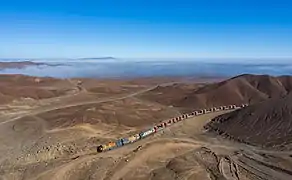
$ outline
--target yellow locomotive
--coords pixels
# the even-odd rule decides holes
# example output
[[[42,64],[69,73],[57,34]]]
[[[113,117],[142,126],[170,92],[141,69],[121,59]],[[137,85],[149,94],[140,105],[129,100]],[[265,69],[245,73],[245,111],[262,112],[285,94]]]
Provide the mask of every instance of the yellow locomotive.
[[[101,145],[97,147],[97,152],[102,152],[114,149],[115,147],[116,149],[116,143],[114,142],[109,142],[109,143]]]

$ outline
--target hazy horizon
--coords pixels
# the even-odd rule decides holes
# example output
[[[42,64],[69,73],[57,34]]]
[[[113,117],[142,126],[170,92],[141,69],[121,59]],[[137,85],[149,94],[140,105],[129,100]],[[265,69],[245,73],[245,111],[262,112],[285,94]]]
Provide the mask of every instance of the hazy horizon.
[[[241,74],[258,74],[281,75],[292,75],[292,62],[287,63],[271,62],[260,63],[256,62],[246,63],[224,62],[219,63],[218,61],[213,62],[187,61],[147,61],[139,60],[135,61],[105,60],[92,60],[50,61],[39,61],[38,62],[43,62],[54,65],[53,66],[47,65],[37,65],[39,66],[32,65],[22,68],[8,68],[0,70],[0,74],[21,74],[35,76],[45,76],[61,78],[83,77],[96,78],[125,78],[129,77],[133,78],[146,77],[169,76],[186,76],[190,77],[197,76],[208,76],[229,77]]]
[[[0,56],[0,62],[24,61],[43,62],[57,62],[62,63],[74,61],[72,62],[128,62],[187,62],[206,63],[221,64],[219,63],[236,64],[292,64],[292,58],[221,58],[167,58],[133,58],[135,57],[129,58],[121,58],[109,56],[105,57],[92,57],[70,58],[1,58]]]

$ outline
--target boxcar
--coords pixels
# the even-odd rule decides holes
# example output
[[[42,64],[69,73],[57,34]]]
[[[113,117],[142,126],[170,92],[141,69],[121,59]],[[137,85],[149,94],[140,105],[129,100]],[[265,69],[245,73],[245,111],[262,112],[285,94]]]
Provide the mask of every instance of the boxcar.
[[[164,128],[163,123],[158,125],[155,127],[155,130],[156,132],[162,130]]]
[[[237,107],[234,105],[229,105],[228,108],[231,109],[235,109]]]
[[[199,115],[204,113],[204,111],[202,110],[198,110],[197,113]]]
[[[214,110],[215,112],[220,111],[220,108],[214,107]]]
[[[225,106],[223,106],[224,111],[225,110],[229,110],[229,107]]]
[[[143,138],[145,138],[146,136],[150,136],[149,135],[154,133],[155,131],[155,129],[153,128],[150,129],[140,133],[140,137]]]
[[[241,108],[242,107],[243,108],[249,105],[247,104],[242,104]]]
[[[119,147],[123,146],[123,139],[120,139],[116,141],[116,146]]]
[[[140,135],[138,134],[134,134],[136,135],[131,136],[128,138],[131,143],[136,141],[140,139]]]
[[[130,142],[128,138],[123,138],[122,141],[123,145],[129,144]]]

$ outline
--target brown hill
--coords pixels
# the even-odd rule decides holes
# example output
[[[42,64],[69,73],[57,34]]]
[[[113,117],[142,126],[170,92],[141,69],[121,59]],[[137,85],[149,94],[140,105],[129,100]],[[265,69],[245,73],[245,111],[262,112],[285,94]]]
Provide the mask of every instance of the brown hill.
[[[44,63],[38,63],[30,61],[23,61],[15,62],[11,61],[13,62],[0,62],[0,69],[4,69],[15,68],[21,69],[26,67],[28,66],[32,66],[47,65]]]
[[[20,98],[28,98],[39,99],[50,98],[63,95],[67,93],[73,86],[66,80],[47,77],[41,77],[43,78],[21,75],[0,75],[0,104],[4,104]]]
[[[216,106],[234,104],[248,103],[252,104],[254,103],[263,101],[270,98],[275,98],[282,97],[286,95],[292,91],[292,76],[284,76],[276,77],[265,75],[256,75],[244,74],[224,81],[205,85],[206,86],[200,87],[196,86],[190,87],[184,87],[180,85],[165,87],[159,87],[143,95],[144,98],[152,100],[164,104],[184,108],[189,110],[195,108],[211,107]]]
[[[239,141],[255,145],[260,145],[268,147],[274,146],[280,147],[284,147],[292,142],[292,93],[284,97],[276,99],[270,99],[266,101],[252,105],[243,109],[219,116],[215,118],[209,123],[204,128],[210,131],[226,136]]]

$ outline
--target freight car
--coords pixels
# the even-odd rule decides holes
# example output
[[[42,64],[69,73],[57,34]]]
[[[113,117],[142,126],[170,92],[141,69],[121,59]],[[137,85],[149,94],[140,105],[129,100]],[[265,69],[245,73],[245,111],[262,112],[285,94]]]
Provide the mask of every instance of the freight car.
[[[242,104],[241,107],[243,108],[248,106],[248,104]]]
[[[199,110],[195,112],[197,113],[195,114],[200,115],[204,113],[204,111],[203,110]]]
[[[135,135],[129,137],[128,139],[130,143],[134,142],[140,139],[140,135],[139,134],[135,134]]]
[[[163,129],[164,128],[164,124],[162,123],[154,127],[155,128],[155,132],[157,132]]]
[[[178,122],[174,117],[172,120],[173,124],[174,123]]]
[[[174,123],[172,121],[171,119],[166,122],[168,126]]]
[[[223,106],[223,110],[229,110],[229,107],[227,106]]]
[[[140,139],[145,138],[145,137],[150,135],[154,133],[156,132],[154,131],[156,131],[154,127],[152,128],[147,130],[143,132],[139,133]]]
[[[234,105],[229,105],[229,107],[228,105],[229,109],[234,109],[238,106]]]

